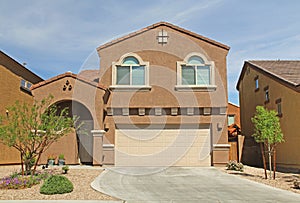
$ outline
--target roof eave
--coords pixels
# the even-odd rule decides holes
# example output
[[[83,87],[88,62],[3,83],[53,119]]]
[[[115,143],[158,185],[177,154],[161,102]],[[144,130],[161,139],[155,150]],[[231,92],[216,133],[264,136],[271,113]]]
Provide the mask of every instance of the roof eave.
[[[42,81],[44,81],[44,79],[38,75],[28,69],[28,68],[21,64],[13,58],[12,57],[8,55],[4,52],[1,50],[0,51],[2,54],[10,59],[19,66],[23,68],[32,75]]]
[[[239,92],[239,85],[241,81],[244,76],[246,68],[246,63],[247,65],[248,61],[245,61],[241,72],[236,86],[236,88]]]
[[[99,51],[103,49],[111,46],[118,43],[130,38],[141,34],[157,27],[162,26],[166,26],[177,31],[182,32],[189,35],[207,42],[224,49],[228,51],[229,51],[230,47],[226,45],[216,41],[203,36],[193,32],[180,27],[167,22],[159,22],[154,24],[136,31],[124,36],[111,41],[106,43],[102,45],[97,48],[97,51]]]
[[[85,83],[91,85],[95,87],[104,90],[105,92],[108,88],[99,84],[98,85],[94,84],[93,83],[89,81],[84,78],[80,77],[76,74],[69,72],[67,72],[56,76],[33,85],[32,86],[30,89],[33,90],[41,87],[56,81],[66,77],[70,77]]]

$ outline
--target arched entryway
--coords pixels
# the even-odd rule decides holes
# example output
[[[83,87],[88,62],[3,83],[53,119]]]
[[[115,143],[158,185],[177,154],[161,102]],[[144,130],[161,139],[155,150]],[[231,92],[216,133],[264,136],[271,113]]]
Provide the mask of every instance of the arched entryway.
[[[55,104],[58,106],[58,109],[64,109],[66,106],[69,110],[69,116],[78,116],[79,118],[79,122],[77,123],[82,123],[82,124],[78,129],[76,132],[78,151],[78,158],[80,163],[89,165],[93,164],[93,137],[90,131],[94,129],[94,123],[93,118],[89,110],[82,104],[76,101],[68,100],[64,100],[66,101],[60,101]]]

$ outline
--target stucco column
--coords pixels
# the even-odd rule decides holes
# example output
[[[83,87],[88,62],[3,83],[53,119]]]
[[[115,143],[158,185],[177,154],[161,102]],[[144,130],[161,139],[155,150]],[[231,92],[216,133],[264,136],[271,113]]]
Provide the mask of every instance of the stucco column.
[[[91,132],[93,135],[93,165],[102,165],[103,163],[103,136],[105,132],[104,130],[92,130]]]

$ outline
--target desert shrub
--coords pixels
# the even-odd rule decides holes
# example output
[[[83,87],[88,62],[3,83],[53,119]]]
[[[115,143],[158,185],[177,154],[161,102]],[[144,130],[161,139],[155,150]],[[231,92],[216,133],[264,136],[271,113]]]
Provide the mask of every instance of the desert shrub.
[[[59,175],[53,175],[51,176],[45,180],[44,184],[41,186],[40,191],[41,194],[51,195],[56,194],[62,194],[72,192],[74,187],[73,186],[72,182],[67,178],[63,176]]]
[[[226,166],[227,168],[227,170],[241,171],[242,172],[244,167],[242,163],[238,163],[237,161],[229,161]]]
[[[31,175],[23,176],[19,173],[15,172],[14,173],[7,177],[0,179],[0,189],[20,189],[29,188],[33,186],[34,185],[38,184],[43,180],[50,176],[50,174],[46,172],[40,173],[42,172],[38,172],[34,175]]]
[[[66,165],[62,167],[63,173],[63,174],[67,174],[69,170],[69,167],[70,166]]]

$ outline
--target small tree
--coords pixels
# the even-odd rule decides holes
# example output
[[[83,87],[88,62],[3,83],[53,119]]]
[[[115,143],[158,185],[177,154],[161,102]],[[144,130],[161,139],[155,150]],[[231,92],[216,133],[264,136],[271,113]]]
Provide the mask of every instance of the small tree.
[[[22,174],[24,175],[24,164],[26,172],[34,174],[38,163],[43,152],[44,152],[56,141],[74,129],[74,125],[78,120],[78,118],[73,118],[69,117],[67,107],[59,111],[56,105],[50,105],[53,98],[51,95],[39,102],[35,101],[33,105],[25,103],[22,104],[18,101],[12,106],[9,109],[10,114],[3,122],[0,126],[0,142],[10,147],[15,147],[20,153]],[[34,166],[33,170],[30,169]]]
[[[284,141],[283,136],[280,125],[279,119],[277,116],[277,112],[273,110],[268,110],[263,107],[264,106],[257,106],[256,108],[256,112],[253,118],[251,119],[254,125],[254,134],[252,135],[257,143],[260,143],[261,152],[262,154],[263,162],[265,173],[265,177],[267,180],[266,166],[265,149],[266,149],[268,156],[269,163],[270,177],[271,179],[272,167],[272,155],[273,157],[273,177],[275,180],[276,166],[276,145]]]

